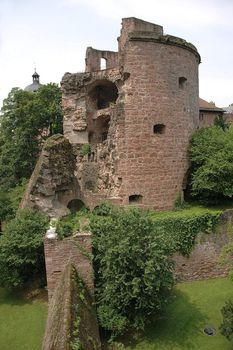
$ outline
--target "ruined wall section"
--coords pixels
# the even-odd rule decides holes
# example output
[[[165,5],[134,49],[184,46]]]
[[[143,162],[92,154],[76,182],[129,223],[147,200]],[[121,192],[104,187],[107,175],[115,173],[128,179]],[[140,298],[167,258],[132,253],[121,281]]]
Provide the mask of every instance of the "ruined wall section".
[[[86,60],[85,58],[86,67],[85,71],[87,72],[91,72],[98,71],[104,69],[116,68],[118,65],[118,52],[109,51],[103,50],[98,50],[91,48],[93,47],[88,47],[86,51]],[[102,61],[105,61],[105,66],[101,66],[101,59],[105,59]]]
[[[91,237],[90,233],[82,232],[77,233],[75,237],[66,238],[62,240],[56,235],[50,235],[50,231],[49,233],[48,230],[44,240],[44,247],[46,266],[46,271],[48,294],[50,300],[52,296],[57,283],[63,272],[68,263],[72,263],[84,281],[91,295],[94,295],[93,274],[92,261],[91,263],[92,255],[92,248]]]
[[[110,200],[120,205],[119,190],[121,186],[122,179],[116,175],[119,154],[117,147],[119,139],[124,139],[124,86],[125,82],[128,78],[127,74],[116,69],[108,69],[103,71],[79,74],[72,74],[66,73],[61,83],[63,95],[64,123],[64,132],[66,136],[72,144],[74,153],[76,156],[76,166],[75,175],[81,190],[82,195],[82,199],[86,205],[92,209],[103,200]],[[96,95],[100,88],[109,92],[113,88],[113,94],[116,94],[114,102],[109,102],[105,107],[106,101],[101,99]],[[98,103],[103,103],[99,107]]]
[[[32,208],[43,212],[50,217],[60,217],[68,214],[67,204],[73,199],[80,195],[80,191],[74,175],[75,165],[75,158],[73,154],[71,145],[67,139],[62,135],[57,134],[48,139],[45,143],[38,161],[31,177],[23,198],[20,205],[20,209],[27,208]]]
[[[123,199],[123,204],[130,204],[130,197],[134,199],[140,198],[139,204],[144,207],[152,207],[158,210],[172,209],[177,196],[182,189],[185,175],[188,168],[187,150],[190,136],[198,126],[198,66],[200,58],[194,47],[181,39],[165,36],[160,37],[157,32],[133,32],[128,34],[129,41],[125,43],[124,64],[124,70],[129,72],[130,76],[125,85],[125,99],[124,103],[125,115],[125,140],[118,147],[120,158],[118,166],[118,174],[123,180],[120,195]]]
[[[122,21],[122,26],[120,36],[118,39],[119,62],[119,66],[124,66],[124,57],[127,50],[126,46],[129,40],[130,34],[134,32],[143,32],[152,33],[158,37],[163,35],[163,27],[159,25],[145,21],[132,17],[128,18],[123,18]]]
[[[142,207],[160,210],[172,209],[177,198],[185,187],[185,181],[188,165],[187,149],[190,137],[199,125],[198,94],[198,68],[200,57],[195,47],[182,39],[163,34],[163,27],[134,18],[124,18],[122,24],[121,35],[119,41],[118,68],[94,71],[94,60],[99,61],[102,51],[89,48],[87,52],[91,72],[80,74],[65,74],[62,81],[65,137],[69,139],[76,155],[76,176],[86,205],[92,208],[104,200],[109,200],[122,205],[135,204]]]
[[[94,299],[89,293],[76,270],[71,264],[67,264],[57,283],[53,296],[49,304],[49,309],[42,349],[45,350],[69,350],[74,349],[87,350],[100,350],[101,346],[98,325]]]

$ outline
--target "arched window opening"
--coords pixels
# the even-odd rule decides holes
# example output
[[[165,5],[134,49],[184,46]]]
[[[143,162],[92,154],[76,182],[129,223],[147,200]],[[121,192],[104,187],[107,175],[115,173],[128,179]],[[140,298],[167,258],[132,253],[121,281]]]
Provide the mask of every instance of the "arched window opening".
[[[100,66],[101,70],[103,70],[107,69],[107,59],[105,58],[101,58],[100,62]]]
[[[109,81],[105,80],[104,81],[100,81],[98,85],[97,85],[90,91],[89,95],[91,99],[95,104],[98,110],[110,107],[110,103],[115,103],[118,97],[118,90],[115,84]]]
[[[179,88],[182,89],[185,87],[187,80],[187,78],[183,77],[179,77]]]
[[[153,126],[153,130],[154,134],[164,134],[165,132],[165,125],[163,124],[156,124]]]
[[[70,201],[67,206],[69,210],[73,213],[80,211],[80,210],[85,208],[85,204],[80,200],[78,199],[74,199]]]
[[[130,195],[129,198],[129,202],[130,206],[132,203],[132,205],[137,204],[142,204],[142,199],[143,199],[142,195],[136,194],[132,195]]]

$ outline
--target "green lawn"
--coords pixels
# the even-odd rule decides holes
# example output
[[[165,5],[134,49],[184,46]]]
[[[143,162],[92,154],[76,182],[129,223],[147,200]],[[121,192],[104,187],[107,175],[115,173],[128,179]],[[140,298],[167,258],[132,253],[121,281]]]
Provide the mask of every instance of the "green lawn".
[[[44,331],[47,314],[47,303],[41,300],[29,301],[10,293],[3,289],[0,289],[0,350],[40,350]]]
[[[222,319],[220,310],[224,304],[226,299],[233,297],[233,284],[227,279],[214,279],[203,281],[182,283],[178,285],[170,303],[167,308],[166,313],[162,319],[153,324],[147,329],[146,334],[142,337],[125,345],[124,349],[145,350],[233,350],[233,342],[229,342],[219,333],[218,328]],[[207,336],[203,334],[203,329],[207,324],[215,327],[218,333],[214,336]]]

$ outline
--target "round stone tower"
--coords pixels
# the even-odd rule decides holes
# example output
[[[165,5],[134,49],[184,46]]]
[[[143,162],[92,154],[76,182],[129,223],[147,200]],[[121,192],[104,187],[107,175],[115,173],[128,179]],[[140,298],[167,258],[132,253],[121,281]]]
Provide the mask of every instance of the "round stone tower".
[[[119,51],[122,52],[121,63],[130,75],[124,86],[125,95],[124,102],[125,119],[124,140],[121,144],[121,152],[126,154],[119,162],[119,168],[124,179],[121,191],[125,204],[138,201],[145,206],[163,210],[173,208],[177,198],[182,195],[182,191],[186,183],[186,173],[189,166],[187,152],[190,136],[197,129],[199,121],[198,98],[198,66],[200,62],[200,57],[194,46],[179,38],[163,34],[162,27],[132,18],[125,18],[123,22],[121,36],[119,42]]]
[[[105,199],[121,205],[131,204],[158,210],[172,209],[177,198],[181,197],[186,184],[186,176],[189,165],[187,151],[190,137],[197,128],[199,123],[198,96],[198,68],[200,57],[195,47],[184,40],[173,36],[163,34],[163,27],[134,18],[125,18],[122,22],[121,34],[118,40],[119,46],[118,53],[88,48],[86,58],[86,72],[81,74],[65,74],[62,83],[64,114],[64,127],[65,135],[75,147],[77,158],[77,178],[79,186],[79,198],[92,208]],[[83,144],[89,144],[88,156],[82,156]],[[106,65],[101,70],[101,59]]]

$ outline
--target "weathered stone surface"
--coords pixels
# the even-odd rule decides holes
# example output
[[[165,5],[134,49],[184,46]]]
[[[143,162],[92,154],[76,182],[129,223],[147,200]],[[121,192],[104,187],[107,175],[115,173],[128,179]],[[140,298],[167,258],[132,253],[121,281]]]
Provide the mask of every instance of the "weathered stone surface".
[[[134,18],[125,18],[122,22],[122,28],[119,40],[119,53],[114,53],[88,48],[86,56],[86,72],[74,74],[66,73],[61,83],[63,96],[64,118],[64,135],[76,149],[76,178],[82,193],[82,199],[87,206],[94,208],[101,201],[107,200],[122,205],[130,205],[130,198],[141,198],[139,206],[159,210],[172,209],[178,194],[182,192],[185,186],[186,173],[189,165],[187,154],[189,139],[199,124],[198,93],[198,67],[200,57],[195,47],[182,39],[164,34],[161,26]],[[82,144],[90,143],[91,153],[85,156],[81,154]],[[90,173],[85,170],[92,168],[96,177],[94,181],[89,180]],[[101,58],[106,59],[106,69],[101,70],[100,63]],[[163,132],[156,132],[156,125],[163,125]]]
[[[67,205],[70,200],[76,197],[79,192],[74,174],[75,166],[75,158],[72,152],[72,148],[68,140],[61,135],[54,135],[46,141],[41,154],[31,178],[28,186],[21,203],[20,208],[30,207],[31,208],[35,208],[45,213],[51,217],[59,217],[68,213]]]
[[[62,274],[64,269],[68,263],[72,263],[84,281],[91,295],[94,295],[93,274],[92,263],[91,258],[92,250],[91,237],[90,233],[79,233],[74,237],[72,237],[61,240],[57,237],[51,238],[45,237],[44,242],[44,247],[46,266],[46,271],[47,283],[49,299],[51,299],[54,290],[57,282]]]
[[[70,343],[74,340],[73,334],[74,330],[78,336],[80,348],[80,350],[100,350],[101,348],[98,326],[93,296],[90,295],[82,283],[77,283],[77,273],[74,267],[70,264],[66,265],[62,274],[56,286],[52,299],[50,299],[48,316],[42,349],[45,350],[67,350],[71,349]]]

